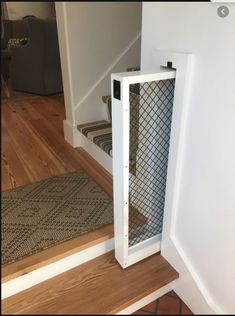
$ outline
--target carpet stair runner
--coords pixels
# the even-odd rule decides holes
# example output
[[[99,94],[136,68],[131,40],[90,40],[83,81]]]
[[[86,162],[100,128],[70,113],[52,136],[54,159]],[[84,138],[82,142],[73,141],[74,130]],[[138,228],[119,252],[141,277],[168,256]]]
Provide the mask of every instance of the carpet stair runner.
[[[78,130],[91,141],[112,157],[112,126],[111,122],[112,118],[111,103],[111,96],[102,96],[102,101],[107,105],[108,120],[103,120],[92,122],[81,124],[77,126]],[[135,153],[137,148],[130,149],[132,153],[130,156],[130,172],[135,175]],[[139,97],[139,91],[138,87],[133,90],[133,88],[131,92],[135,99]],[[131,68],[127,68],[127,71],[138,71],[140,67],[133,67]]]
[[[90,140],[93,142],[103,150],[109,155],[112,157],[112,127],[111,122],[109,122],[105,120],[100,120],[102,121],[97,121],[89,123],[82,124],[77,126],[79,131]]]

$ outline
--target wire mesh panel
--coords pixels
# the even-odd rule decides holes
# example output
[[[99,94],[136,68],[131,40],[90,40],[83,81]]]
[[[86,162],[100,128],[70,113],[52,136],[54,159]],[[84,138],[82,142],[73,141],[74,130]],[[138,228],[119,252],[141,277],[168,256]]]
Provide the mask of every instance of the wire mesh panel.
[[[133,84],[129,85],[130,119],[130,131],[129,154],[130,158],[129,171],[129,209],[134,211],[130,212],[129,221],[129,247],[137,244],[161,233],[162,231],[164,205],[168,159],[174,93],[175,79],[162,80]]]
[[[114,205],[114,229],[115,257],[122,267],[125,268],[159,251],[161,246],[161,239],[166,183],[171,126],[176,73],[174,69],[160,67],[153,72],[145,72],[121,73],[112,75],[112,130],[113,152],[113,183]]]

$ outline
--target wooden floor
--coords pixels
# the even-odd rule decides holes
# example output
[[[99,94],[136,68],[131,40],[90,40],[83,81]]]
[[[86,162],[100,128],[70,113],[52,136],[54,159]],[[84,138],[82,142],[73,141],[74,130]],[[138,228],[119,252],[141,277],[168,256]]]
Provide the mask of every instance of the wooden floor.
[[[2,314],[29,314],[34,315],[39,314],[43,315],[58,314],[62,314],[66,315],[71,314],[93,315],[98,314],[114,314],[120,311],[151,293],[155,291],[172,281],[178,278],[178,274],[160,254],[154,255],[124,270],[119,266],[114,257],[114,253],[110,252],[81,265],[60,275],[4,300],[2,304]]]
[[[64,140],[63,133],[63,121],[65,118],[65,110],[63,96],[51,96],[49,97],[33,97],[25,99],[17,98],[14,100],[3,100],[2,105],[2,191],[10,189],[76,170],[82,169],[82,165],[88,174],[112,197],[112,177],[101,166],[101,169],[92,157],[88,157],[82,149],[74,149]],[[109,225],[98,230],[73,239],[59,245],[47,249],[41,252],[5,266],[2,271],[2,283],[47,264],[55,261],[73,253],[77,252],[113,237],[113,225]]]
[[[159,254],[152,256],[127,269],[123,270],[115,260],[113,251],[20,293],[6,299],[2,303],[2,314],[114,314],[177,278],[178,274]],[[2,105],[2,189],[5,190],[76,170],[83,169],[112,197],[112,176],[81,149],[74,149],[64,140],[62,122],[65,118],[64,102],[62,95],[53,97],[34,97],[26,99],[5,100]],[[113,225],[109,225],[99,230],[79,237],[56,246],[7,266],[2,270],[3,283],[18,276],[80,250],[110,238],[113,236]]]
[[[4,190],[35,182],[40,180],[72,171],[83,169],[112,199],[113,193],[112,176],[88,154],[82,148],[74,149],[64,140],[63,133],[63,126],[62,122],[65,118],[64,101],[62,96],[54,97],[39,97],[31,99],[19,100],[8,100],[3,102],[2,107],[2,126],[3,132],[2,141],[3,145],[2,150],[2,189]],[[113,223],[93,232],[88,233],[47,249],[23,259],[7,265],[2,268],[2,282],[6,282],[17,277],[72,254],[114,237]],[[146,218],[134,208],[130,208],[130,225],[132,228],[137,227],[146,223]]]
[[[73,171],[81,169],[79,157],[77,150],[71,147],[63,138],[63,121],[65,118],[65,112],[63,96],[51,96],[49,97],[38,97],[22,100],[3,100],[2,105],[2,190],[5,190],[41,180],[47,178]]]

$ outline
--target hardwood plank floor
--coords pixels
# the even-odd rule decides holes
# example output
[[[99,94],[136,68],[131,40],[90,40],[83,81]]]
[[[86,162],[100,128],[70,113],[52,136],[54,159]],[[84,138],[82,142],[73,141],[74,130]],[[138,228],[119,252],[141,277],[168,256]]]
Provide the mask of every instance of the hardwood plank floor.
[[[48,97],[38,97],[21,100],[6,100],[2,102],[2,190],[6,190],[12,188],[31,183],[47,178],[63,174],[69,172],[81,169],[79,154],[77,150],[73,148],[64,140],[63,133],[63,121],[65,118],[65,113],[63,96],[52,96]]]
[[[81,149],[74,149],[64,140],[63,131],[63,121],[65,118],[65,112],[63,96],[52,96],[48,97],[38,97],[14,100],[6,100],[2,102],[2,191],[14,188],[41,180],[47,178],[78,170],[83,169],[112,197],[112,177],[93,158],[88,155]],[[2,282],[8,281],[23,274],[30,272],[42,266],[109,239],[113,237],[113,225],[108,225],[98,230],[83,235],[53,247],[49,248],[38,253],[3,267],[2,272]]]
[[[24,185],[69,172],[82,169],[112,198],[113,196],[113,187],[112,176],[87,153],[81,148],[74,149],[64,140],[63,133],[63,126],[62,122],[65,118],[64,103],[62,96],[57,97],[40,97],[23,100],[8,100],[3,102],[2,107],[2,129],[3,133],[2,142],[2,191]],[[94,232],[88,233],[53,247],[47,249],[28,257],[3,267],[2,272],[2,282],[5,282],[74,253],[82,250],[98,243],[109,239],[113,237],[113,225],[108,225]],[[146,224],[146,218],[137,210],[131,207],[130,212],[130,227],[134,228]]]
[[[3,314],[29,314],[34,315],[38,314],[49,315],[62,314],[66,315],[71,314],[93,315],[98,314],[109,314],[113,315],[172,281],[178,278],[178,274],[160,254],[154,255],[128,268],[123,270],[116,261],[114,257],[114,253],[110,252],[81,265],[60,275],[13,296],[2,301],[2,310]]]

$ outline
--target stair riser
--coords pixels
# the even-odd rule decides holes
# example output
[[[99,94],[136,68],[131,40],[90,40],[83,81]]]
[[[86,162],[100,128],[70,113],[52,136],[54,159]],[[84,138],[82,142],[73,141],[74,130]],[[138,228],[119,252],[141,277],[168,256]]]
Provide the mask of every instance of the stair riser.
[[[88,138],[78,131],[77,130],[77,134],[80,139],[81,143],[81,147],[92,157],[104,168],[112,175],[112,157],[110,156],[95,144],[91,141]]]
[[[178,281],[173,281],[171,282],[157,290],[138,301],[124,309],[116,313],[116,315],[128,315],[132,314],[136,311],[142,308],[148,304],[152,302],[160,297],[164,295],[172,290],[175,282],[177,282]]]
[[[114,239],[112,238],[96,245],[71,255],[47,265],[26,274],[18,277],[12,280],[6,282],[2,284],[2,300],[18,293],[32,287],[33,286],[52,278],[60,274],[76,267],[80,265],[104,254],[114,249]]]

